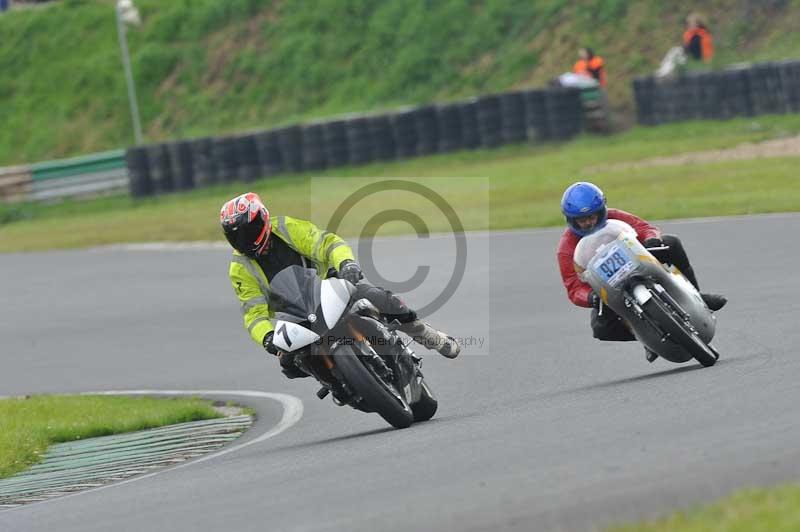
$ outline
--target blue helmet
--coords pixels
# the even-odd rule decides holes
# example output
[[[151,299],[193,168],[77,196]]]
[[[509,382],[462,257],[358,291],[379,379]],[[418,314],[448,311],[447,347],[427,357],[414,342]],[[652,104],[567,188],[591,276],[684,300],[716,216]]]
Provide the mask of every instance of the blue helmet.
[[[578,182],[571,185],[565,190],[561,202],[561,209],[571,231],[581,237],[590,234],[606,225],[607,217],[606,198],[601,189],[592,183],[584,182]],[[598,213],[597,223],[590,230],[582,230],[575,219]]]

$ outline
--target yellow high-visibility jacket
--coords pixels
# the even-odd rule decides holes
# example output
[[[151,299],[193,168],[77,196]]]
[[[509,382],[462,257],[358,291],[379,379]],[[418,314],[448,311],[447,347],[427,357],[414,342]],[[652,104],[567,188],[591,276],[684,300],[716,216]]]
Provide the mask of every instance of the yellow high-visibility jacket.
[[[271,219],[272,242],[264,256],[257,259],[251,259],[235,251],[229,267],[229,276],[234,290],[239,300],[245,328],[256,343],[262,345],[264,336],[274,328],[270,320],[273,314],[268,307],[270,290],[268,277],[263,266],[269,265],[268,271],[276,273],[287,266],[300,263],[315,268],[321,278],[325,278],[331,268],[337,271],[344,260],[354,260],[353,252],[344,240],[335,234],[321,230],[311,222],[292,218],[287,216],[278,216]]]

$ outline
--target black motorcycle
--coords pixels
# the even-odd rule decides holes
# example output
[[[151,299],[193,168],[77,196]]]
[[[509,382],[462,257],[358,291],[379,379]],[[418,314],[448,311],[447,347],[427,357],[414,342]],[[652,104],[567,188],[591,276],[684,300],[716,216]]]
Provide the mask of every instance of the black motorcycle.
[[[283,352],[282,356],[294,355],[294,365],[314,377],[323,385],[316,395],[323,400],[329,393],[337,405],[348,405],[360,411],[377,413],[395,428],[406,428],[416,421],[426,421],[436,413],[438,403],[420,372],[420,360],[402,340],[396,331],[399,322],[389,322],[368,299],[355,297],[356,289],[349,281],[335,278],[320,279],[315,270],[291,265],[277,274],[271,281],[270,306],[274,311],[274,344]]]

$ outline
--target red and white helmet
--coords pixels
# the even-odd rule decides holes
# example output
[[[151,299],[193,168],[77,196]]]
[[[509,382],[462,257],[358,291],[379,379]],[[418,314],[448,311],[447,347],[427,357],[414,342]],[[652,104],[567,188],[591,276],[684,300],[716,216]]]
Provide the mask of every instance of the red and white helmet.
[[[252,259],[261,255],[266,251],[271,230],[270,217],[268,210],[256,193],[248,192],[226,202],[223,206],[220,213],[220,222],[226,237],[233,248]]]

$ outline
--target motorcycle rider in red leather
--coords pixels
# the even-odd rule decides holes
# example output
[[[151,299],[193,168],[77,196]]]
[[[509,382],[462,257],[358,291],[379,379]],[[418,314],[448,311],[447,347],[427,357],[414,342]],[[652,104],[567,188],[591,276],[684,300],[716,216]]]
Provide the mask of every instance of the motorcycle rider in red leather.
[[[593,309],[590,321],[594,338],[606,341],[631,341],[636,339],[622,318],[605,306],[601,315],[599,311],[600,299],[590,286],[579,278],[574,266],[573,254],[580,239],[605,226],[608,219],[617,219],[629,224],[636,232],[638,240],[647,248],[669,247],[665,250],[650,251],[662,263],[674,264],[698,291],[697,277],[680,240],[676,235],[662,234],[659,228],[632,214],[618,209],[607,208],[605,196],[601,189],[592,183],[578,182],[567,188],[562,197],[561,208],[568,225],[560,239],[557,250],[557,258],[563,282],[569,299],[574,305]],[[701,292],[701,297],[711,311],[720,310],[727,302],[726,297]],[[651,362],[657,358],[656,354],[646,349],[647,360]]]

